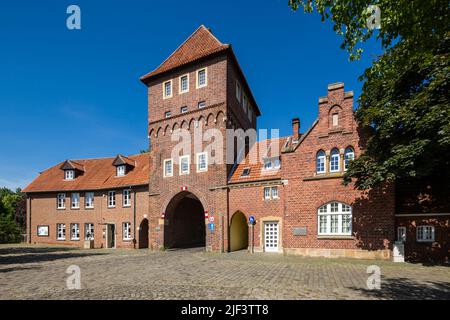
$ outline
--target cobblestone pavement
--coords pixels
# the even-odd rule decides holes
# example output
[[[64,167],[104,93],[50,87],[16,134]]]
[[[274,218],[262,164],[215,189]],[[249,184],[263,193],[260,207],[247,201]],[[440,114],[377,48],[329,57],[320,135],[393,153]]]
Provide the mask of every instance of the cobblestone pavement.
[[[225,254],[206,253],[199,249],[188,249],[175,251],[157,252],[146,250],[85,250],[72,248],[14,245],[0,245],[0,299],[450,299],[450,266],[426,266],[419,264],[395,264],[391,262],[342,259],[306,258],[273,254],[255,254],[251,255],[244,251]],[[78,265],[81,270],[81,289],[77,290],[66,289],[66,269],[71,265]],[[379,265],[382,274],[380,290],[368,290],[366,284],[368,276],[367,265]]]

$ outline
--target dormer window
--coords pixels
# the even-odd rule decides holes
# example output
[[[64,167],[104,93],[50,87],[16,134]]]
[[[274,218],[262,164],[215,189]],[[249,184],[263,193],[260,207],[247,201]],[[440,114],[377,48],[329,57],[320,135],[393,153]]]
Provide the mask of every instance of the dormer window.
[[[281,163],[279,158],[271,158],[269,159],[265,159],[264,162],[264,170],[267,170],[278,169],[281,167]]]
[[[65,180],[73,180],[75,177],[75,171],[73,170],[65,170]]]
[[[242,172],[242,175],[240,176],[244,177],[248,177],[250,174],[250,172],[251,168],[244,168]]]
[[[125,176],[126,172],[126,166],[124,165],[119,165],[116,170],[117,170],[116,174],[118,177]]]
[[[270,161],[266,161],[264,164],[264,168],[265,170],[269,170],[272,169],[272,162]]]

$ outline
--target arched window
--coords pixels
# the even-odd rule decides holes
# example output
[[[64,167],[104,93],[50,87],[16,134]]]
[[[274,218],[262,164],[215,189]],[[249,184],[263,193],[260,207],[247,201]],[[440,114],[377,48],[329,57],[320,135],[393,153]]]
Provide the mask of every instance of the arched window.
[[[318,210],[318,235],[351,235],[352,231],[352,207],[348,205],[338,202],[332,202],[321,206]]]
[[[333,148],[335,149],[332,149],[330,159],[330,172],[337,172],[341,169],[339,168],[340,158],[339,151],[337,148]]]
[[[325,153],[323,150],[319,150],[316,157],[316,169],[317,173],[324,173],[325,171],[325,162],[326,156],[325,158]]]
[[[344,158],[344,170],[347,170],[349,165],[350,161],[354,160],[354,151],[352,147],[348,147],[345,149]]]

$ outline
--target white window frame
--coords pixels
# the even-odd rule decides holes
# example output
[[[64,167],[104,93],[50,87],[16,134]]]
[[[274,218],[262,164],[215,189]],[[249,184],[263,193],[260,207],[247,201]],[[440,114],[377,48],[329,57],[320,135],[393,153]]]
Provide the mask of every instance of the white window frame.
[[[197,153],[197,158],[196,156],[197,162],[197,172],[207,172],[208,170],[208,153],[206,152],[200,152],[202,153]],[[201,168],[201,164],[200,159],[203,156],[205,156],[205,167],[203,168]]]
[[[66,239],[65,224],[63,223],[57,223],[56,228],[57,234],[57,240],[64,240]]]
[[[124,189],[122,193],[122,203],[123,207],[130,207],[131,205],[131,189]]]
[[[406,242],[406,227],[402,226],[401,227],[397,227],[397,241]]]
[[[326,172],[326,154],[323,150],[319,150],[316,155],[316,173],[321,174]],[[320,167],[324,167],[322,168],[324,169],[319,171],[319,163],[322,164]],[[321,153],[321,152],[324,154],[319,156],[319,153]]]
[[[179,94],[181,94],[189,92],[189,73],[187,74],[181,75],[179,78]],[[183,78],[186,77],[187,79],[187,86],[186,90],[182,90],[182,78]]]
[[[70,226],[70,240],[76,241],[80,240],[80,227],[79,223],[71,223]],[[76,226],[76,229],[73,228]],[[75,233],[74,231],[75,229]]]
[[[263,187],[263,199],[266,200],[274,200],[279,199],[279,191],[278,186],[265,186],[267,187]],[[274,193],[274,190],[276,190],[276,193]]]
[[[263,190],[264,200],[271,200],[271,188],[269,187],[264,187]]]
[[[335,127],[339,126],[339,113],[333,113],[332,116],[332,126]]]
[[[89,208],[88,209],[94,208],[94,192],[86,192],[85,195],[85,208]],[[91,199],[90,201],[87,199]]]
[[[64,173],[64,179],[67,180],[74,180],[75,178],[75,170],[71,169],[67,170],[65,170]]]
[[[182,106],[180,109],[180,113],[183,114],[188,112],[188,107],[186,106]],[[183,111],[184,110],[186,111]]]
[[[116,206],[116,191],[108,191],[108,199],[107,197],[108,204],[107,202],[108,208],[115,208]]]
[[[340,170],[340,153],[338,149],[333,149],[330,154],[330,172],[339,172]],[[337,169],[333,169],[333,158],[337,158]],[[333,154],[333,151],[337,151],[337,153]]]
[[[208,78],[207,73],[208,75],[207,67],[203,67],[205,68],[198,69],[196,72],[196,87],[197,89],[202,88],[207,86],[208,82]],[[201,71],[205,70],[205,83],[201,85],[199,84],[200,80],[199,75]]]
[[[352,236],[352,221],[353,223],[352,207],[343,203],[336,201],[334,201],[323,205],[318,209],[317,214],[318,215],[317,222],[317,231],[319,236]],[[342,232],[343,222],[343,217],[350,215],[349,232]],[[321,217],[326,217],[325,220],[326,225],[325,227],[325,231],[321,231],[320,225]],[[337,232],[332,232],[332,228],[331,221],[337,218]],[[332,212],[331,210],[332,204],[336,204],[336,202],[338,206],[337,211]],[[349,206],[349,211],[343,211],[344,206]]]
[[[127,241],[132,239],[131,232],[131,222],[123,222],[122,225],[122,239]]]
[[[236,98],[239,103],[241,103],[242,95],[242,89],[240,84],[237,80],[236,82]]]
[[[190,173],[190,155],[182,155],[184,156],[180,156],[179,161],[179,174],[182,175],[186,175]],[[183,170],[183,162],[186,158],[187,160],[187,170]]]
[[[350,161],[353,161],[355,156],[354,149],[351,147],[347,147],[344,152],[344,170],[345,172],[348,168]]]
[[[199,101],[197,107],[199,109],[204,109],[206,106],[206,101],[202,100],[204,101]],[[199,106],[202,105],[204,106]]]
[[[126,172],[126,165],[118,165],[116,168],[116,176],[119,177],[125,176]]]
[[[269,161],[264,162],[264,170],[271,170],[273,169],[273,165],[271,160],[267,160]]]
[[[165,159],[163,163],[163,177],[172,177],[173,175],[173,159],[171,158],[167,159]],[[170,162],[170,171],[172,172],[168,173],[167,174],[166,167],[166,163],[169,162]]]
[[[79,209],[80,207],[80,193],[76,192],[78,193],[72,193],[71,196],[71,209]]]
[[[66,194],[64,193],[58,193],[57,196],[57,209],[62,210],[66,209],[65,204]]]
[[[95,232],[95,228],[94,223],[85,223],[85,240],[94,240]],[[89,237],[88,235],[89,232]]]
[[[277,186],[273,186],[272,188],[271,186],[271,195],[272,199],[279,199],[279,191]],[[276,190],[275,194],[274,191],[274,190]]]
[[[166,111],[164,114],[164,116],[166,119],[171,117],[171,111]]]
[[[435,227],[430,225],[419,225],[421,226],[417,226],[416,233],[416,240],[419,242],[434,242],[435,240]],[[427,234],[431,234],[431,237],[429,238],[424,238],[425,233],[424,231],[426,230],[429,229],[429,231],[427,231]],[[419,238],[420,230],[424,230],[422,232],[422,238]]]
[[[162,88],[163,92],[163,99],[167,99],[172,97],[173,95],[173,84],[172,80],[166,80],[168,81],[164,81],[163,84]],[[168,84],[170,84],[170,94],[168,95],[166,95],[166,84],[170,83]]]

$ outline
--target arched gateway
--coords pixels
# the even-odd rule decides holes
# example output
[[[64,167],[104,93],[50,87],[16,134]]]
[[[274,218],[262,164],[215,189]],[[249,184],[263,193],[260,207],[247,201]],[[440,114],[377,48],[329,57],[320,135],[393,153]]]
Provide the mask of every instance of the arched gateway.
[[[193,194],[187,191],[183,191],[174,196],[169,203],[166,209],[165,214],[164,237],[164,248],[178,248],[201,247],[205,247],[205,231],[204,208],[199,199]]]

